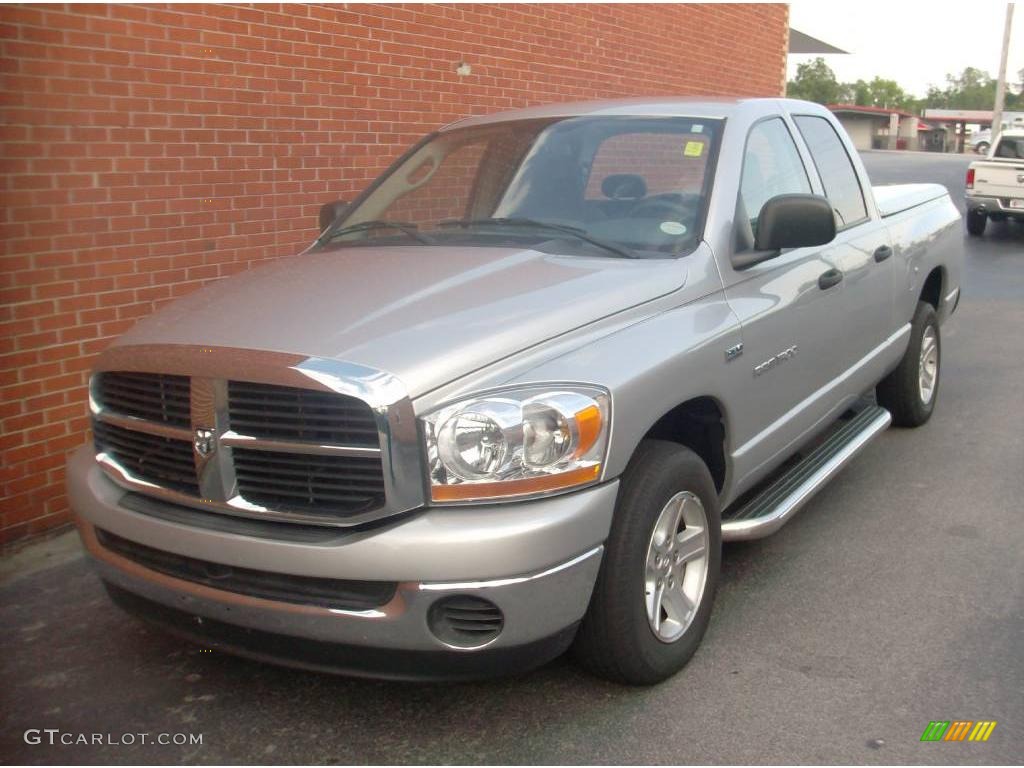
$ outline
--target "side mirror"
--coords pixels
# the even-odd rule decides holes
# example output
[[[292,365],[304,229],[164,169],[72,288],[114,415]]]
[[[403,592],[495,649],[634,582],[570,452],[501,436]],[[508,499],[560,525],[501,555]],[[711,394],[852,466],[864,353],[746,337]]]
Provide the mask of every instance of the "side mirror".
[[[323,232],[341,216],[344,214],[348,207],[348,203],[340,200],[325,204],[320,208],[318,220],[319,228],[319,232]]]
[[[764,205],[758,218],[756,238],[754,246],[756,251],[775,251],[785,248],[794,248],[824,245],[832,241],[836,235],[835,217],[831,203],[823,196],[808,194],[786,194],[771,198]]]

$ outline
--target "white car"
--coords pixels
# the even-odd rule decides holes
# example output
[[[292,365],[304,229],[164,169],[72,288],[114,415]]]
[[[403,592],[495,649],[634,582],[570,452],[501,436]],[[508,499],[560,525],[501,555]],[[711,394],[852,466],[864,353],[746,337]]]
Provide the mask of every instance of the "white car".
[[[970,142],[971,150],[980,155],[987,155],[991,145],[991,137],[992,133],[990,129],[985,129],[972,134],[970,137]]]

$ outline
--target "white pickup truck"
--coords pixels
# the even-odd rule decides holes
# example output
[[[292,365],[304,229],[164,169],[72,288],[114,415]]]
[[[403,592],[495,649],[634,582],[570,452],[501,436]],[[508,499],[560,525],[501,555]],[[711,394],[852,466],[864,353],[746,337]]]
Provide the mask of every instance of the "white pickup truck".
[[[1002,133],[986,159],[972,162],[966,175],[967,229],[971,235],[982,236],[989,220],[1000,221],[1010,218],[1024,221],[1024,130],[1011,130]]]

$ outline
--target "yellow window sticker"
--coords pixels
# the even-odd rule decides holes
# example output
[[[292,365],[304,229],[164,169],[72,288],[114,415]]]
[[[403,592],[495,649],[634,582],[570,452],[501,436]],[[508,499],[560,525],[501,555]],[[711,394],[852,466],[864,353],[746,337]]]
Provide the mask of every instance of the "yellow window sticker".
[[[689,157],[699,157],[702,155],[704,147],[704,143],[699,141],[687,141],[684,150],[684,156]]]

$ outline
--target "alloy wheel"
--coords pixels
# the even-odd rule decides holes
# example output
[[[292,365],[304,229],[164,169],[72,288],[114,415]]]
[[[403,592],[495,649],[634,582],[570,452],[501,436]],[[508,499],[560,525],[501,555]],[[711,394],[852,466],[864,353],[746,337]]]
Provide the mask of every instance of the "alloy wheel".
[[[670,643],[679,639],[691,624],[699,607],[707,581],[709,557],[708,523],[703,504],[695,494],[685,491],[675,494],[666,504],[655,523],[650,539],[645,567],[645,604],[650,627],[657,638],[663,642]]]

